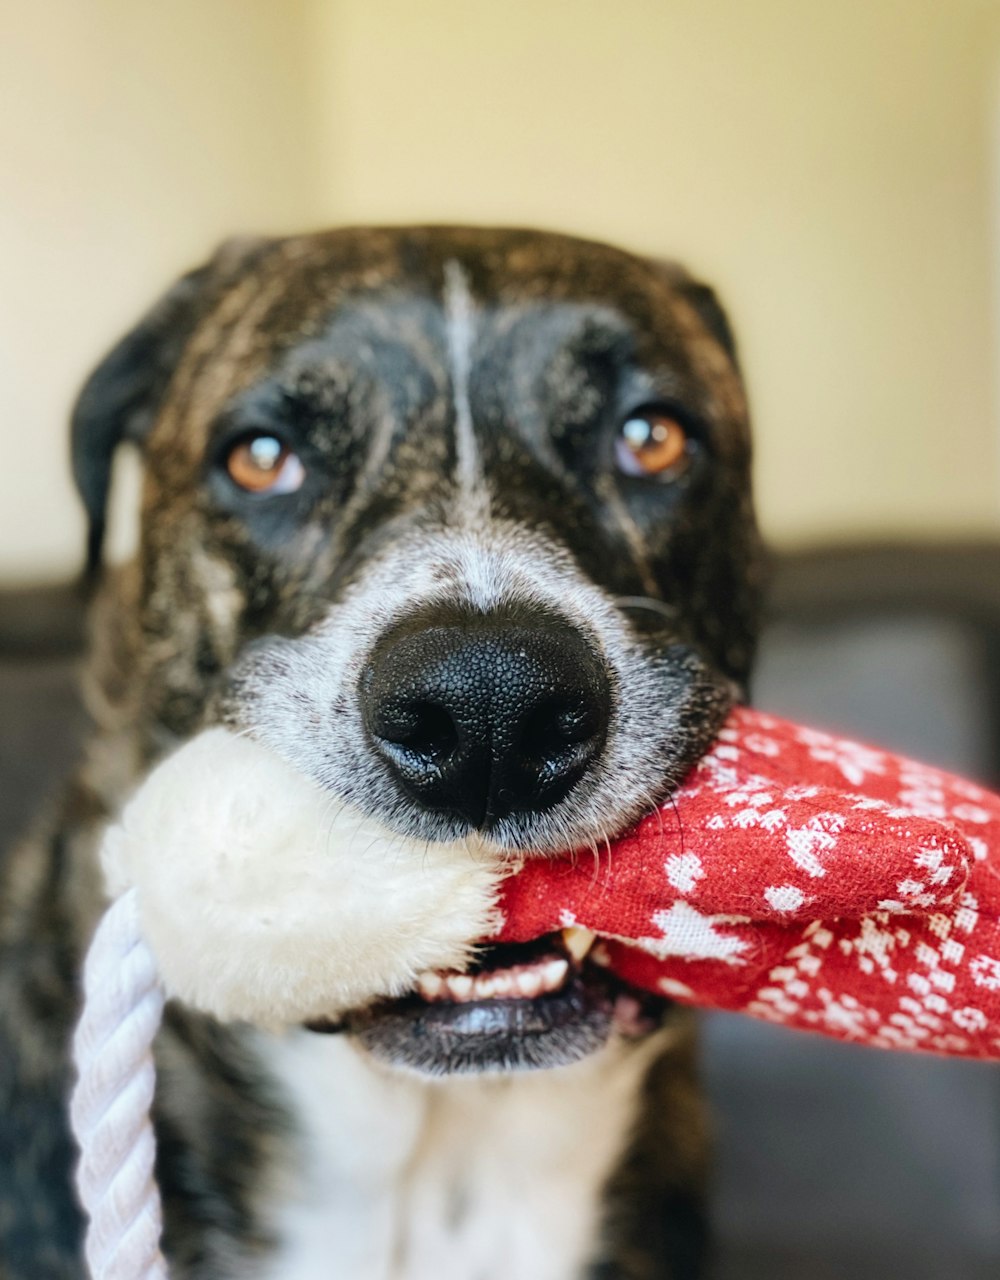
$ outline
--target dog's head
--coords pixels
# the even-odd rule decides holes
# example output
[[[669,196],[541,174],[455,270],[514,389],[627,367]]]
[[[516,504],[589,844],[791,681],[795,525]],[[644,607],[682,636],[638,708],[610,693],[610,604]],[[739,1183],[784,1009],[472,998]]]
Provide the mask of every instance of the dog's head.
[[[128,679],[114,695],[132,708],[149,754],[217,716],[248,730],[341,799],[410,837],[449,842],[471,834],[494,851],[542,853],[602,842],[663,799],[715,732],[748,671],[756,624],[757,542],[750,500],[748,418],[730,332],[713,294],[677,269],[574,238],[516,230],[350,230],[283,240],[234,243],[180,282],[98,368],[81,395],[74,418],[74,466],[91,521],[91,561],[99,557],[112,454],[123,439],[139,445],[145,464],[141,543],[129,604],[117,620]]]

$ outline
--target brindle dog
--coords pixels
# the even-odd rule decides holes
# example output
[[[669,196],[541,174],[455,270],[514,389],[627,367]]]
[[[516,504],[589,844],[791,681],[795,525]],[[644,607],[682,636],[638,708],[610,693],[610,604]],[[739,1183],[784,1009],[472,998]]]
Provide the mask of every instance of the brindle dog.
[[[98,570],[113,454],[123,441],[139,447],[145,470],[139,555],[99,586],[89,690],[98,730],[53,826],[17,851],[4,876],[0,914],[0,1274],[7,1280],[79,1277],[80,1216],[72,1192],[73,1145],[66,1126],[67,1041],[76,1011],[80,962],[101,903],[95,856],[103,827],[165,751],[223,717],[274,743],[333,793],[408,836],[449,840],[472,832],[503,850],[562,850],[604,839],[662,800],[713,735],[746,680],[756,633],[758,544],[751,505],[747,413],[730,330],[712,292],[678,269],[574,238],[532,232],[423,228],[339,231],[280,240],[234,242],[178,283],[92,374],[74,412],[72,462],[90,520],[90,569]],[[463,1280],[694,1277],[702,1270],[706,1157],[689,1016],[665,1001],[626,1005],[586,971],[566,989],[494,1002],[487,1034],[453,1059],[447,1030],[469,1007],[418,1000],[358,1015],[355,1036],[291,1030],[279,1051],[262,1033],[171,1008],[159,1042],[158,1163],[173,1276]],[[553,1028],[523,1074],[522,1005]]]

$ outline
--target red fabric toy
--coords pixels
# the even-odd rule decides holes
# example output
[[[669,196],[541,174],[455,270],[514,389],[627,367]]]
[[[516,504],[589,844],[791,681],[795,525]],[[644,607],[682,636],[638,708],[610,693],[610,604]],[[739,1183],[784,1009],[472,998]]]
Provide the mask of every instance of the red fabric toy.
[[[502,941],[526,941],[574,924],[602,935],[591,956],[633,986],[667,995],[681,1002],[743,1012],[771,1021],[889,1049],[917,1049],[975,1057],[1000,1057],[1000,797],[936,769],[750,710],[738,709],[669,803],[596,857],[588,849],[572,859],[533,860],[504,884]]]

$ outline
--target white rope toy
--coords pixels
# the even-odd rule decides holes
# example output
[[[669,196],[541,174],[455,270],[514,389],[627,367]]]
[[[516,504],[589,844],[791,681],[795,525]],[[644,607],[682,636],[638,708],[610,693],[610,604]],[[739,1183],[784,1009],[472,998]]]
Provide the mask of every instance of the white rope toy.
[[[160,1024],[164,1000],[153,957],[141,935],[136,891],[132,888],[112,904],[98,926],[84,968],[84,1009],[74,1037],[74,1057],[78,1078],[71,1105],[71,1121],[82,1152],[76,1177],[79,1196],[89,1218],[84,1251],[92,1280],[164,1280],[168,1270],[159,1246],[162,1227],[161,1201],[154,1176],[155,1140],[150,1114],[155,1084],[152,1043]]]
[[[150,1113],[156,1083],[152,1049],[167,995],[223,1021],[242,1021],[281,1035],[308,1021],[411,990],[421,970],[462,967],[470,955],[470,940],[489,935],[495,925],[495,895],[503,869],[486,853],[471,858],[467,843],[412,846],[343,807],[331,806],[330,795],[279,756],[250,739],[216,727],[197,736],[154,770],[105,835],[100,857],[112,902],[97,928],[84,966],[84,1005],[73,1045],[78,1080],[71,1104],[71,1123],[81,1151],[77,1183],[89,1221],[84,1250],[92,1280],[164,1280],[168,1273],[159,1245],[163,1215],[154,1176],[155,1138]]]

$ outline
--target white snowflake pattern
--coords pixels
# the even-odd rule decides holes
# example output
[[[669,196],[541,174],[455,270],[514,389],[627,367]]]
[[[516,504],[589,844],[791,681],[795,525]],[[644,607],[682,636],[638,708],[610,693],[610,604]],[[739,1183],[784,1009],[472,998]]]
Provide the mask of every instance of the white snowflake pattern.
[[[869,774],[883,775],[885,771],[885,754],[856,743],[833,737],[815,730],[801,729],[798,734],[799,741],[808,748],[811,758],[818,762],[831,764],[837,768],[848,782],[855,786],[860,786]]]
[[[815,815],[802,827],[787,829],[786,839],[789,856],[806,874],[818,878],[826,875],[826,869],[819,857],[819,853],[828,853],[836,847],[837,838],[846,823],[844,815],[830,812]]]
[[[973,981],[976,985],[991,991],[1000,991],[1000,961],[987,955],[980,955],[969,964],[969,971]]]
[[[740,957],[750,944],[734,934],[723,932],[721,926],[749,923],[748,917],[703,915],[686,902],[677,901],[668,910],[657,912],[653,917],[653,925],[661,931],[661,937],[644,937],[636,940],[636,945],[661,959],[677,955],[689,959],[716,959],[732,965],[739,965],[745,963]]]
[[[794,911],[801,907],[807,898],[802,890],[795,886],[794,885],[770,886],[764,890],[764,898],[774,910],[782,912]]]
[[[697,881],[704,878],[705,872],[700,858],[694,853],[674,854],[666,860],[664,868],[668,880],[672,887],[680,893],[689,894],[694,889]]]

